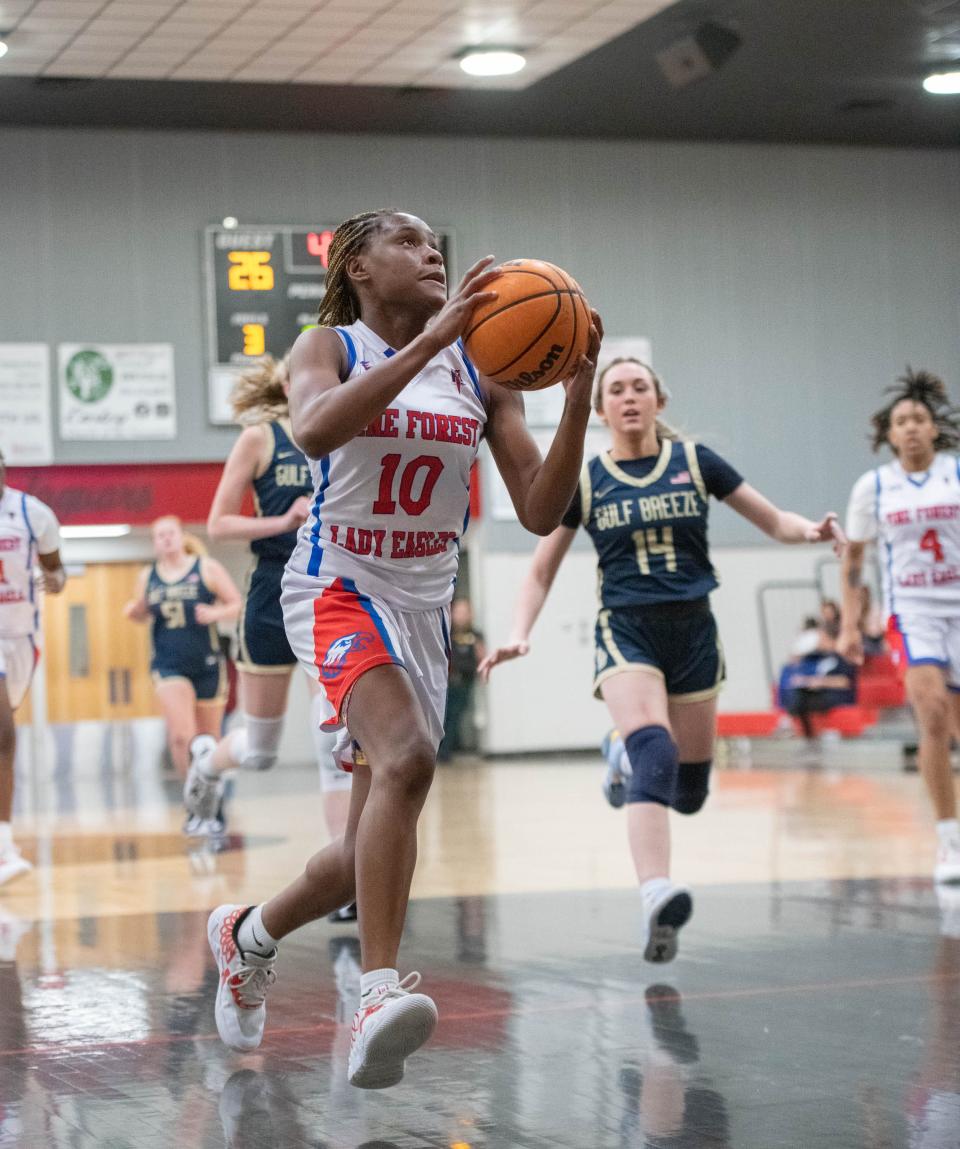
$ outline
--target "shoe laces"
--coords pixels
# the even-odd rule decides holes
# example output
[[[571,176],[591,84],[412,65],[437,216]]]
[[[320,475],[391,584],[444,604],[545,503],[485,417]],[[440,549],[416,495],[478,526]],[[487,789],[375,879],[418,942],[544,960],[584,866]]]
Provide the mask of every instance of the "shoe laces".
[[[258,959],[269,964],[261,965],[245,964],[250,955],[244,955],[244,962],[230,980],[230,984],[238,1003],[245,1008],[256,1008],[263,1004],[267,989],[275,983],[277,978],[276,972],[272,967],[272,958]]]
[[[385,1000],[405,997],[419,986],[422,979],[419,972],[411,972],[395,985],[382,988],[372,1000],[365,1003],[362,1008],[366,1008],[370,1005],[379,1005]]]

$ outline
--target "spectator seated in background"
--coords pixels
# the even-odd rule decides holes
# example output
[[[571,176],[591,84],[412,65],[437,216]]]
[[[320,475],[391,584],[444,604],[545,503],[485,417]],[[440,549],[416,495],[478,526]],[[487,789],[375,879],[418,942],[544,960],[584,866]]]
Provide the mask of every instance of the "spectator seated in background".
[[[778,705],[800,722],[805,737],[811,740],[816,736],[812,716],[826,713],[838,707],[854,705],[856,698],[856,668],[836,654],[836,636],[829,621],[822,617],[818,626],[815,648],[799,656],[785,667],[781,674],[778,696]]]

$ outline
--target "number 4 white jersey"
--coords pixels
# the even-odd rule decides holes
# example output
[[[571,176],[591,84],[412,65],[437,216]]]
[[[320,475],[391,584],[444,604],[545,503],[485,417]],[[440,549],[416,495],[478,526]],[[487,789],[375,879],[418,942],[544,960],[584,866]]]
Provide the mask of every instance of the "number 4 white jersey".
[[[288,563],[288,575],[355,580],[359,588],[402,610],[424,610],[446,605],[451,599],[458,566],[460,538],[468,522],[470,473],[486,423],[486,412],[475,370],[458,343],[445,349],[424,367],[365,431],[324,458],[309,461],[315,486],[311,514],[300,530],[297,545]],[[357,378],[396,352],[360,321],[337,330],[346,347],[349,380]]]
[[[886,606],[890,614],[960,615],[960,461],[952,455],[938,452],[928,473],[906,473],[897,460],[862,475],[853,488],[847,515],[847,536],[854,541],[877,540]]]

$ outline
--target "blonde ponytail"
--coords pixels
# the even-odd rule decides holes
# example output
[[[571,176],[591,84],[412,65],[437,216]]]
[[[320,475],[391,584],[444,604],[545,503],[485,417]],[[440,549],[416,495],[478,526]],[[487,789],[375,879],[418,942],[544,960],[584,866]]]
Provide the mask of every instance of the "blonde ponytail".
[[[270,355],[266,355],[238,377],[231,392],[230,399],[234,420],[243,426],[253,425],[286,417],[288,413],[288,400],[286,390],[289,374],[289,353],[279,360]]]
[[[185,531],[183,534],[183,546],[186,554],[196,557],[203,557],[207,556],[208,552],[207,548],[203,541],[193,534]]]

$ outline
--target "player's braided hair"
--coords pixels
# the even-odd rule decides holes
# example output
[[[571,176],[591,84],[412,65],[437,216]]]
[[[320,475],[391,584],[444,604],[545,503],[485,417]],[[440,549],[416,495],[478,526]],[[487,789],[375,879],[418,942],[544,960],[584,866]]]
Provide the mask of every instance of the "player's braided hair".
[[[354,215],[340,224],[335,232],[328,251],[328,266],[325,284],[326,290],[318,310],[318,325],[323,326],[347,326],[360,318],[359,302],[349,280],[346,270],[348,260],[363,250],[371,237],[379,231],[385,219],[398,214],[396,209],[380,209]]]
[[[230,403],[235,421],[246,426],[285,417],[288,413],[288,403],[285,387],[288,377],[288,355],[277,361],[272,355],[265,355],[254,365],[239,376],[231,392]]]
[[[603,404],[602,386],[604,378],[611,368],[624,363],[633,363],[647,371],[653,381],[658,398],[667,395],[665,387],[661,380],[651,366],[638,358],[633,356],[622,356],[615,358],[608,362],[598,374],[595,381],[593,395],[593,407],[599,414],[602,410]],[[658,440],[680,440],[681,436],[679,432],[661,419],[656,420],[656,429]]]
[[[875,451],[887,442],[894,408],[902,401],[907,400],[922,403],[929,411],[939,433],[933,445],[935,450],[957,450],[960,445],[960,409],[951,403],[944,382],[938,377],[927,371],[914,371],[908,366],[905,375],[885,391],[892,396],[887,404],[872,415],[871,422],[873,430],[872,446]]]

